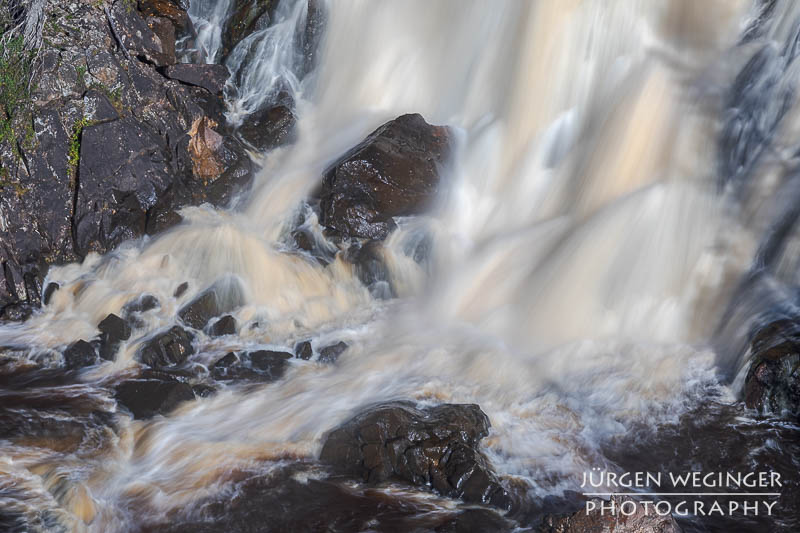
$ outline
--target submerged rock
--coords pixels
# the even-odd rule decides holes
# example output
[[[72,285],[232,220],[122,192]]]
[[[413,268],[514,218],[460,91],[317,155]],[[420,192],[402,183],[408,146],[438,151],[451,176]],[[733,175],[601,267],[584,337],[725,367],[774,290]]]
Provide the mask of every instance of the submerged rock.
[[[110,314],[97,326],[101,333],[100,338],[100,356],[104,359],[109,360],[113,360],[119,347],[122,342],[129,339],[131,334],[131,328],[123,319],[114,314]]]
[[[332,466],[338,472],[352,476],[371,484],[392,480],[402,481],[421,486],[431,486],[442,495],[459,498],[472,503],[481,503],[508,510],[514,506],[512,496],[502,485],[483,454],[477,448],[479,440],[488,435],[489,420],[477,405],[446,404],[421,410],[406,402],[395,402],[370,408],[328,434],[320,455],[321,461]]]
[[[243,380],[265,382],[270,382],[280,379],[288,369],[289,361],[292,357],[291,353],[263,350],[237,354],[231,351],[213,365],[211,371],[212,375],[215,379],[223,381],[232,380]]]
[[[278,2],[277,0],[234,0],[233,13],[228,21],[226,29],[222,33],[222,55],[226,57],[238,43],[256,31],[267,28],[270,24],[273,15]]]
[[[313,353],[311,342],[307,340],[297,343],[294,349],[296,357],[304,360],[308,360],[312,357]]]
[[[139,350],[139,360],[152,368],[168,368],[180,365],[195,351],[192,344],[193,336],[190,332],[179,326],[174,326],[168,330],[160,333],[144,343]]]
[[[600,503],[609,503],[595,499],[596,507],[588,512],[584,509],[568,516],[556,516],[552,515],[545,517],[540,533],[680,533],[683,531],[671,515],[661,516],[651,510],[648,514],[646,508],[633,500],[620,497],[613,497],[613,504],[618,508],[623,504],[632,509],[625,509],[625,516],[621,513],[601,512]]]
[[[227,279],[218,282],[197,296],[179,310],[178,315],[185,324],[195,329],[203,330],[211,319],[234,310],[244,304],[244,292],[238,281]]]
[[[747,407],[766,413],[772,413],[800,419],[800,324],[788,319],[774,322],[760,329],[750,343],[751,363],[745,380],[744,397]]]
[[[448,153],[449,133],[446,127],[429,125],[419,114],[409,114],[397,118],[381,126],[329,168],[324,174],[321,195],[321,224],[344,236],[383,240],[395,226],[392,217],[418,214],[430,206],[439,188],[439,167],[444,163]]]
[[[93,365],[97,363],[97,354],[94,346],[90,343],[84,340],[78,340],[67,347],[63,354],[65,365],[68,369],[77,369]]]
[[[209,332],[211,336],[216,337],[226,335],[232,335],[236,333],[236,321],[234,317],[230,315],[225,315],[213,324],[210,329]]]
[[[290,104],[281,103],[258,111],[247,117],[237,131],[240,137],[248,144],[258,151],[263,152],[284,145],[292,140],[296,120]]]
[[[166,414],[183,402],[193,400],[195,396],[192,387],[185,383],[177,381],[154,379],[135,379],[121,382],[115,389],[115,400],[132,413],[135,419],[147,419],[159,414]]]
[[[327,346],[321,349],[319,353],[318,361],[324,363],[335,363],[341,354],[348,348],[348,344],[341,341],[333,345]]]

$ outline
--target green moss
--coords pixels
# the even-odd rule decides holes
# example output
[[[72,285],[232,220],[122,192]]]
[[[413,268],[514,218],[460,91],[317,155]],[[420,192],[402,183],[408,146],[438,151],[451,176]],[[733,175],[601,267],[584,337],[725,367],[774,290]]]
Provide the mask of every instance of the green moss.
[[[91,123],[84,117],[83,117],[74,124],[73,132],[70,138],[68,157],[68,162],[71,170],[74,172],[77,168],[80,156],[80,142],[83,129]]]
[[[17,136],[14,130],[14,116],[30,97],[29,85],[31,80],[31,54],[24,50],[22,36],[9,39],[6,43],[0,43],[0,141],[6,141],[12,144],[16,153]]]

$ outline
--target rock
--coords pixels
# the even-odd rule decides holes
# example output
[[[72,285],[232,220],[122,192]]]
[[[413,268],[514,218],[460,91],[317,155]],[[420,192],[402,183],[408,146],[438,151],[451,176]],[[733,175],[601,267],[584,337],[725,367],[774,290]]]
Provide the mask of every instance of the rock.
[[[800,324],[791,319],[784,319],[769,324],[758,331],[750,343],[751,363],[745,379],[744,392],[745,405],[762,413],[772,413],[800,420]]]
[[[442,495],[459,498],[471,503],[481,503],[508,510],[514,505],[511,495],[501,484],[484,455],[477,449],[478,441],[488,435],[489,420],[477,405],[446,404],[421,410],[407,402],[395,402],[370,408],[338,427],[327,435],[320,456],[322,462],[330,465],[338,472],[349,475],[372,485],[389,480],[402,481],[419,486],[431,486]]]
[[[157,298],[151,294],[143,294],[138,298],[130,301],[123,306],[123,315],[127,315],[146,312],[160,307],[160,304]]]
[[[544,533],[584,533],[588,532],[609,533],[679,533],[683,531],[671,515],[661,516],[654,512],[648,513],[645,507],[631,499],[615,496],[612,500],[617,509],[624,504],[626,514],[635,509],[628,517],[621,513],[601,512],[600,508],[601,500],[595,499],[596,508],[588,512],[584,509],[567,516],[558,516],[550,515],[545,518],[539,532]]]
[[[466,509],[460,512],[452,519],[433,530],[437,533],[482,533],[486,532],[499,533],[509,533],[521,530],[518,525],[508,520],[499,514],[488,509],[472,508],[474,509]]]
[[[147,24],[138,11],[132,9],[123,2],[116,2],[111,9],[112,16],[116,23],[116,27],[120,39],[131,56],[135,55],[158,66],[168,65],[175,62],[174,42],[163,43],[161,39]]]
[[[120,383],[115,389],[115,397],[116,401],[130,411],[135,419],[147,419],[159,414],[167,414],[181,403],[195,399],[194,393],[191,386],[185,383],[177,381],[154,379],[134,379]]]
[[[382,240],[395,227],[392,217],[418,214],[430,206],[438,190],[439,180],[438,167],[444,163],[448,153],[449,133],[446,127],[430,126],[418,113],[402,116],[383,125],[324,172],[321,195],[321,224],[344,236]]]
[[[396,293],[391,284],[391,279],[384,256],[384,251],[382,243],[378,241],[368,241],[362,245],[356,245],[347,250],[346,259],[354,265],[357,277],[370,291],[373,297],[385,299],[395,297]]]
[[[273,14],[278,2],[274,0],[235,0],[230,18],[226,26],[226,31],[222,31],[222,54],[225,58],[238,43],[253,33],[269,26]]]
[[[198,330],[203,330],[211,319],[234,310],[244,304],[244,294],[241,285],[233,279],[223,279],[197,296],[179,310],[178,315],[186,325]]]
[[[236,333],[236,321],[234,317],[230,315],[225,315],[213,324],[210,329],[210,336],[217,337],[225,335],[232,335]]]
[[[181,63],[169,66],[164,70],[164,74],[169,78],[191,85],[201,87],[216,95],[221,94],[229,75],[227,68],[223,65],[215,64],[201,64]]]
[[[328,363],[330,364],[335,363],[338,358],[349,346],[345,343],[341,341],[335,344],[325,347],[320,350],[319,353],[318,361],[324,363]]]
[[[165,18],[173,24],[178,34],[182,34],[192,29],[192,24],[187,12],[189,8],[188,2],[181,0],[138,0],[138,9],[145,15]]]
[[[264,350],[238,354],[231,352],[216,362],[212,367],[212,376],[218,380],[242,380],[266,382],[274,381],[281,378],[289,366],[288,360],[293,357],[290,353]]]
[[[173,181],[171,168],[163,154],[166,149],[163,139],[148,127],[132,118],[125,119],[84,127],[81,139],[79,170],[80,179],[75,212],[75,230],[77,251],[82,256],[90,251],[105,252],[123,241],[144,235],[148,212],[156,203],[156,199],[166,191]]]
[[[168,65],[172,65],[176,63],[176,27],[170,20],[164,17],[153,16],[146,19],[147,24],[160,41],[163,53],[164,63]]]
[[[190,332],[178,326],[174,326],[167,331],[158,334],[142,345],[139,351],[139,358],[142,363],[157,369],[174,367],[183,363],[194,351],[192,344],[193,336]]]
[[[188,282],[182,282],[176,289],[173,295],[175,298],[179,298],[185,293],[189,286]]]
[[[246,117],[238,130],[238,135],[248,144],[259,152],[264,152],[286,144],[293,139],[296,119],[289,105],[279,104],[258,111]]]
[[[296,357],[304,360],[308,360],[312,357],[313,353],[312,346],[310,341],[306,340],[296,344],[294,349]]]
[[[42,302],[44,305],[48,305],[51,299],[53,294],[60,288],[59,284],[54,282],[50,282],[46,287],[42,297]]]
[[[119,347],[122,342],[129,339],[131,334],[131,328],[123,319],[114,314],[110,314],[97,326],[101,333],[100,338],[100,356],[104,359],[109,360],[113,360]]]
[[[78,340],[67,347],[63,354],[66,368],[71,369],[78,369],[96,364],[97,360],[97,355],[94,346],[85,340]]]

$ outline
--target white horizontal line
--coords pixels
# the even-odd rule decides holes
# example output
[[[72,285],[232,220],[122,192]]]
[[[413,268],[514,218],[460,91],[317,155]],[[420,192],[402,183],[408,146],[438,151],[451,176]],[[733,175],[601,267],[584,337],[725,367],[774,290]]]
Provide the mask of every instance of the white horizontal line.
[[[650,492],[592,492],[590,493],[582,493],[582,495],[587,496],[612,495],[628,495],[632,496],[641,495],[666,496],[781,496],[781,493],[754,493],[750,492],[746,493],[738,492],[722,492],[700,493],[690,493]]]

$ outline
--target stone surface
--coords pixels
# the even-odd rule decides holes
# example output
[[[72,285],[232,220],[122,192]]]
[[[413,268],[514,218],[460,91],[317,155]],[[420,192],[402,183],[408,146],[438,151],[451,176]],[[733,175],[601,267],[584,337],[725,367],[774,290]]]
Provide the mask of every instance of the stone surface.
[[[224,65],[214,64],[202,64],[180,63],[168,67],[164,70],[164,74],[169,78],[184,83],[204,88],[215,95],[221,94],[229,74],[227,69]]]
[[[551,515],[545,518],[540,533],[681,533],[682,530],[674,519],[670,516],[659,516],[654,512],[647,512],[645,507],[632,500],[621,497],[613,497],[614,505],[620,506],[626,501],[632,502],[626,505],[625,514],[631,513],[628,517],[621,513],[613,514],[609,512],[602,513],[600,509],[601,500],[595,500],[597,508],[587,513],[585,508],[569,516],[557,516]]]
[[[239,136],[248,144],[260,153],[288,143],[293,140],[294,130],[296,120],[290,103],[270,106],[258,111],[247,117],[237,131]]]
[[[418,214],[430,206],[438,190],[439,176],[438,169],[445,161],[448,153],[449,133],[446,127],[429,125],[419,114],[404,115],[381,126],[324,172],[321,195],[321,224],[344,236],[383,240],[395,226],[392,217]]]
[[[194,351],[192,344],[193,336],[190,332],[178,326],[174,326],[168,330],[157,334],[141,346],[138,353],[140,361],[149,366],[157,369],[174,367],[183,363]]]
[[[131,329],[127,322],[118,316],[110,313],[105,319],[98,324],[98,328],[100,331],[100,356],[104,359],[109,360],[113,360],[119,347],[122,342],[129,339],[131,334]]]
[[[230,315],[225,315],[213,324],[210,329],[210,336],[216,337],[226,335],[232,335],[236,333],[236,321],[234,317]]]
[[[335,470],[370,484],[380,483],[389,480],[402,481],[419,486],[430,486],[442,495],[459,498],[472,503],[481,503],[508,510],[514,506],[514,501],[492,470],[486,458],[477,448],[479,440],[488,434],[489,420],[477,405],[446,404],[421,410],[406,402],[394,402],[369,408],[327,434],[320,456],[321,461],[332,466]]]
[[[747,407],[766,413],[781,415],[800,420],[800,322],[790,319],[776,321],[761,328],[754,336],[750,344],[751,362],[745,381],[744,398]]]
[[[311,342],[307,340],[297,343],[294,350],[296,357],[304,360],[308,360],[312,357],[313,353]]]
[[[260,350],[249,352],[237,353],[230,352],[216,362],[211,369],[212,376],[216,379],[224,381],[233,380],[241,380],[267,382],[278,380],[283,376],[289,365],[288,361],[293,357],[290,353],[265,350]]]
[[[135,419],[147,419],[159,414],[167,414],[181,403],[195,399],[194,393],[191,386],[183,382],[157,379],[135,379],[121,382],[115,389],[115,400],[133,414]]]
[[[318,360],[319,362],[331,364],[336,362],[339,357],[348,347],[346,343],[341,341],[335,344],[327,346],[319,350],[319,355]]]
[[[94,346],[85,340],[78,340],[67,347],[63,354],[66,368],[71,369],[77,369],[93,365],[97,363],[97,354]]]
[[[244,291],[238,281],[231,279],[223,279],[218,282],[198,295],[180,309],[178,315],[186,325],[199,330],[203,330],[212,318],[228,313],[244,304]]]

